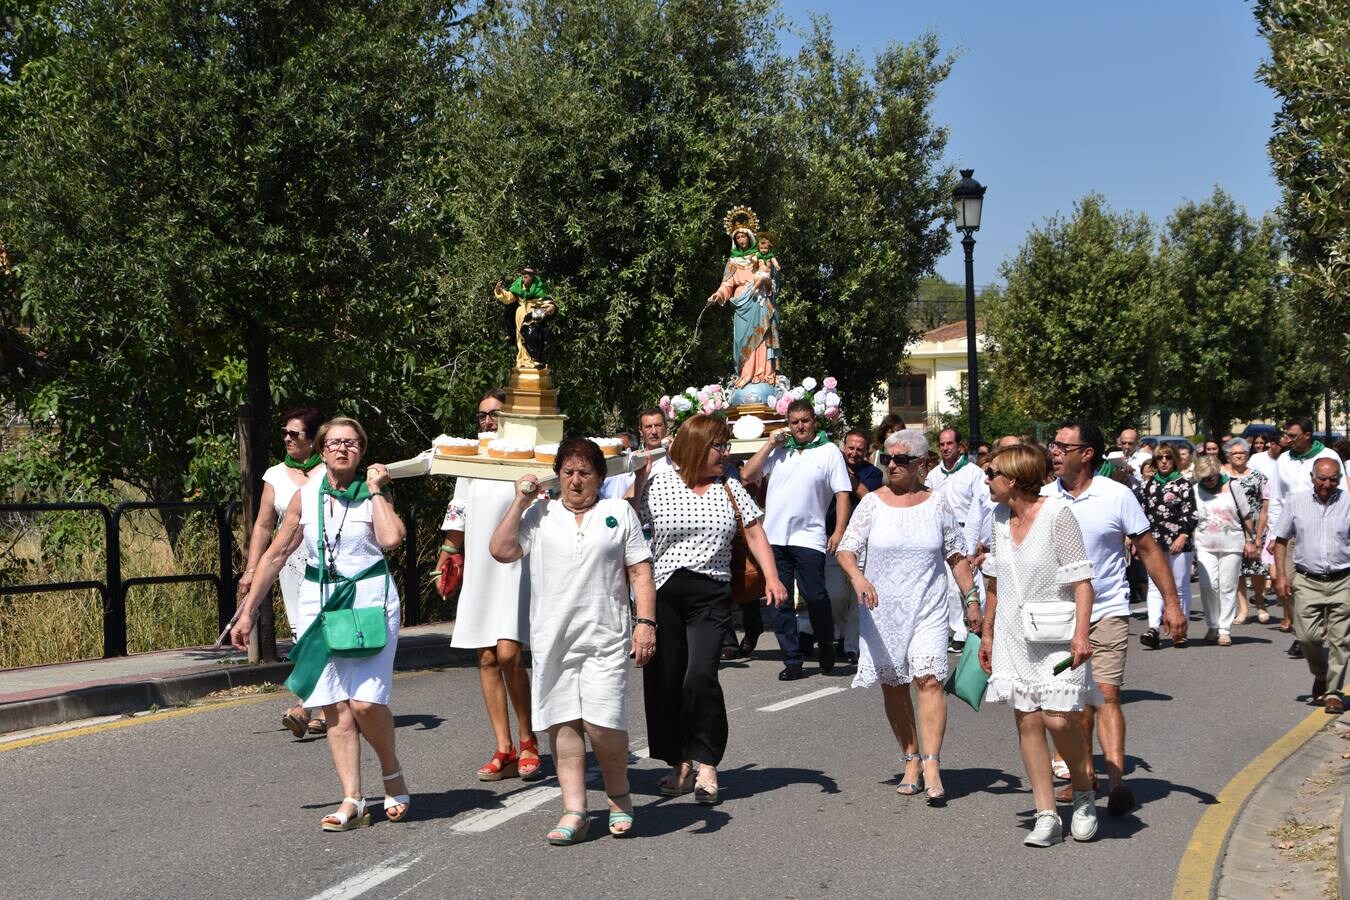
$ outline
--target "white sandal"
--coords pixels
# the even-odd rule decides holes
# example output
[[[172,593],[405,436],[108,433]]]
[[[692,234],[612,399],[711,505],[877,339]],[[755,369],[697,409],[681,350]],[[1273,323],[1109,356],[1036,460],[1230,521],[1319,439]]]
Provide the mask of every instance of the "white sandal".
[[[410,805],[410,796],[406,794],[398,794],[396,795],[386,795],[384,802],[384,808],[387,821],[394,822],[400,822],[406,818]],[[400,769],[393,773],[381,776],[385,783],[402,777],[402,769]],[[389,810],[402,805],[404,811],[395,816],[391,814]]]
[[[369,826],[371,822],[371,817],[366,807],[366,801],[362,798],[343,797],[343,803],[350,803],[356,808],[355,816],[350,816],[339,807],[337,811],[324,817],[321,821],[322,830],[328,832],[343,832],[359,827]]]

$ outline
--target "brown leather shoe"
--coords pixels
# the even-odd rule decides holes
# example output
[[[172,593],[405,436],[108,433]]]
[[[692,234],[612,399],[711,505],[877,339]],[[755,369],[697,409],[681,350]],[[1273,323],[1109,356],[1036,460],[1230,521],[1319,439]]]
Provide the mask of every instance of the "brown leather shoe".
[[[1344,703],[1341,697],[1337,694],[1328,694],[1325,698],[1324,708],[1327,714],[1338,715],[1344,712]]]
[[[1067,803],[1072,802],[1074,790],[1072,783],[1070,783],[1057,788],[1055,794],[1055,801],[1061,803]],[[1101,784],[1099,778],[1095,783],[1093,789],[1096,793],[1101,793]]]

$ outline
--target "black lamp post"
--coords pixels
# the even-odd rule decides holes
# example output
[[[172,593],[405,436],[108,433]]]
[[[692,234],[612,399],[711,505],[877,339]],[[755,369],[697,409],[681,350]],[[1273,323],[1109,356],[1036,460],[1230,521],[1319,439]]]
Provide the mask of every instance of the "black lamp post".
[[[973,178],[973,169],[959,170],[962,178],[953,191],[956,208],[956,228],[964,232],[962,243],[965,255],[966,299],[966,323],[968,350],[968,383],[969,425],[968,447],[972,450],[981,443],[976,329],[975,314],[975,294],[973,268],[974,232],[980,228],[983,198],[986,188]]]

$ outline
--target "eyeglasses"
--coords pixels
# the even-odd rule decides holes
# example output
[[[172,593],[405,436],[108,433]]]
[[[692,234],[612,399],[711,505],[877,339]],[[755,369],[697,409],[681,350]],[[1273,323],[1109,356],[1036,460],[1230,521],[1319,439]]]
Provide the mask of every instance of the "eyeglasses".
[[[328,450],[335,450],[344,448],[351,450],[360,448],[360,441],[357,439],[346,439],[334,438],[325,440],[324,444],[324,448]]]
[[[301,431],[297,431],[289,429],[282,429],[282,434],[284,438],[296,441],[298,441],[305,437],[305,433]]]
[[[1048,443],[1049,448],[1052,452],[1067,453],[1073,450],[1081,450],[1091,445],[1084,443],[1067,443],[1055,440]]]
[[[993,480],[995,478],[1001,476],[1008,477],[1008,476],[992,466],[985,466],[983,470],[989,480]]]
[[[887,466],[893,463],[898,466],[906,466],[920,459],[922,457],[906,454],[893,454],[880,453],[879,460],[882,466]]]
[[[711,449],[719,453],[729,453],[731,449],[731,445],[729,442],[713,443],[710,448]]]
[[[476,420],[481,421],[490,418],[496,419],[500,417],[500,410],[492,410],[490,411],[479,411],[474,413]]]

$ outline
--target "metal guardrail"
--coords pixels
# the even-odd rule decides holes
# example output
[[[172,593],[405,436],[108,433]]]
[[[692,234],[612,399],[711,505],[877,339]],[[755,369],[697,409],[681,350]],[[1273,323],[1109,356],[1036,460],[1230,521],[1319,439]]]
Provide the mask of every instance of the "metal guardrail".
[[[198,501],[162,502],[126,501],[112,508],[96,503],[34,503],[0,504],[0,513],[97,512],[103,517],[105,569],[103,581],[88,580],[0,586],[0,596],[83,590],[99,591],[103,609],[103,654],[105,658],[127,655],[127,597],[129,589],[140,586],[185,583],[210,583],[215,585],[218,627],[224,629],[232,618],[237,607],[237,578],[234,568],[235,539],[230,524],[241,507],[241,502],[218,503]],[[126,511],[162,511],[209,511],[213,513],[218,535],[218,563],[216,571],[122,578],[121,537],[121,520]],[[416,514],[419,503],[415,500],[404,508],[406,529],[404,545],[402,602],[405,625],[420,624],[422,616],[416,537]]]

